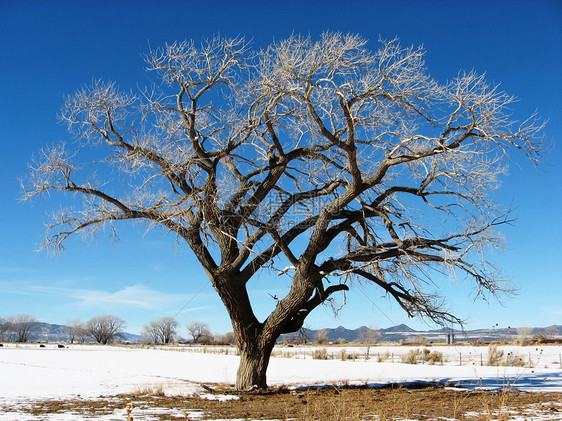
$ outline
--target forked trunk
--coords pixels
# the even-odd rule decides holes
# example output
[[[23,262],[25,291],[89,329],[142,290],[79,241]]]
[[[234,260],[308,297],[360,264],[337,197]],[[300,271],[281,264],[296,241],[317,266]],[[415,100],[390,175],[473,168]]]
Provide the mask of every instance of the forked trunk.
[[[240,359],[240,363],[237,374],[236,385],[236,389],[241,390],[258,390],[267,389],[266,374],[273,346],[268,345],[264,346],[257,343],[241,344]]]
[[[266,374],[273,348],[280,333],[283,320],[277,323],[260,323],[253,312],[246,288],[246,279],[238,279],[234,273],[220,279],[214,278],[213,283],[228,311],[230,316],[234,332],[238,340],[240,349],[240,361],[236,381],[236,388],[243,391],[267,389]]]

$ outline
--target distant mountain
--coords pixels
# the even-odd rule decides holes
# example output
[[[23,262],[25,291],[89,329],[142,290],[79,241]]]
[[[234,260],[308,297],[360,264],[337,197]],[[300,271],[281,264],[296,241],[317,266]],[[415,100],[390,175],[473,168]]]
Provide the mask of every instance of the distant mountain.
[[[500,328],[478,329],[463,331],[446,327],[440,329],[424,331],[416,331],[405,324],[378,329],[380,336],[377,342],[388,343],[398,343],[447,342],[451,340],[457,342],[480,341],[484,342],[507,341],[512,341],[517,338],[518,334],[517,328]],[[69,342],[70,327],[61,325],[38,322],[32,326],[29,342]],[[357,342],[370,328],[363,326],[356,329],[348,329],[342,326],[335,328],[323,329],[330,342],[348,343]],[[304,328],[301,332],[282,335],[279,339],[280,342],[304,342],[309,343],[313,342],[318,331]],[[546,327],[531,328],[530,336],[541,335],[545,338],[562,338],[562,325],[553,325]],[[140,336],[135,334],[124,332],[122,342],[131,343],[138,343]],[[6,332],[2,333],[0,328],[0,341],[9,339]],[[90,338],[89,342],[93,342]]]
[[[381,332],[386,333],[415,333],[417,332],[413,329],[404,324],[399,324],[401,325],[394,326],[384,329],[380,329]]]
[[[347,329],[342,326],[338,326],[340,327],[323,329],[329,341],[333,343],[336,342],[342,343],[358,341],[361,336],[369,330],[367,326],[362,326],[356,329]],[[404,324],[378,330],[382,334],[378,341],[385,342],[396,342],[405,341],[409,338],[412,339],[420,333]],[[280,339],[281,342],[286,341],[290,342],[293,341],[306,340],[306,342],[313,342],[315,337],[319,330],[313,330],[304,328],[301,332],[286,334]]]
[[[340,326],[334,329],[326,329],[326,333],[329,340],[333,342],[340,340],[350,342],[356,339],[359,335],[358,329],[353,330],[347,329],[342,326]],[[314,335],[311,336],[314,338]]]
[[[53,324],[38,322],[33,325],[30,331],[30,342],[46,342],[67,341],[69,337],[70,328],[68,326]]]
[[[504,341],[512,341],[517,338],[518,334],[517,328],[498,328],[467,330],[463,331],[446,327],[434,330],[422,331],[417,331],[404,324],[387,328],[379,329],[380,336],[377,342],[402,343],[438,342],[443,343],[452,341],[457,342],[480,341],[485,342]],[[364,326],[351,330],[340,326],[336,328],[323,329],[330,342],[356,342],[369,328]],[[305,341],[309,343],[313,341],[319,330],[305,329],[300,332],[283,335],[280,339],[281,342]],[[562,338],[562,326],[557,325],[541,328],[531,328],[530,336],[541,335],[547,338]]]
[[[128,333],[129,332],[122,332],[123,342],[134,343],[138,343],[140,338],[140,335]]]
[[[548,327],[540,328],[533,328],[533,333],[542,333],[548,335],[562,336],[562,325],[553,325]]]

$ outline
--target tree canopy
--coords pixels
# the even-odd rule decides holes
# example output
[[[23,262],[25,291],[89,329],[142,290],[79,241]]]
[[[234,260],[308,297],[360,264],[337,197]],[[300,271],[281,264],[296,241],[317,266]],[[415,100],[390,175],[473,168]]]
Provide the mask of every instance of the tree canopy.
[[[106,227],[115,230],[120,221],[136,220],[163,227],[187,243],[206,272],[228,311],[241,346],[242,362],[237,383],[238,387],[265,386],[265,371],[275,339],[282,333],[299,330],[308,314],[336,292],[348,290],[355,279],[373,283],[412,316],[422,315],[436,322],[461,321],[446,308],[434,284],[436,271],[472,280],[480,297],[510,290],[506,281],[486,257],[487,248],[502,246],[496,227],[509,221],[508,214],[490,198],[506,171],[510,153],[519,149],[534,161],[539,157],[542,125],[534,116],[520,123],[510,118],[510,107],[516,100],[474,72],[462,72],[445,83],[432,78],[425,67],[423,48],[403,47],[397,40],[381,41],[379,50],[371,52],[365,39],[353,34],[325,33],[318,41],[295,35],[255,52],[244,38],[212,38],[198,45],[192,41],[175,42],[147,53],[148,70],[160,81],[135,93],[121,91],[114,82],[96,81],[67,98],[62,116],[77,141],[44,149],[41,158],[30,165],[30,176],[24,184],[27,198],[57,190],[82,195],[84,206],[64,209],[53,216],[45,246],[60,250],[69,236]],[[247,289],[247,282],[260,271],[270,271],[292,279],[286,293],[265,320],[259,320],[253,312]]]

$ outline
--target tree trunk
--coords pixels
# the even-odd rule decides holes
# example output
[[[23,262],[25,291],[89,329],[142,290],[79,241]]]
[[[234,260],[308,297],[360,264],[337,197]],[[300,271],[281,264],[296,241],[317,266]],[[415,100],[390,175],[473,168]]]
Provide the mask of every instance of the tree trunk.
[[[267,389],[266,374],[272,350],[274,344],[264,346],[259,344],[259,340],[253,343],[240,344],[240,363],[237,374],[236,385],[236,389],[241,390],[246,390]]]
[[[259,322],[254,313],[248,296],[245,280],[238,280],[236,275],[231,273],[220,278],[212,278],[213,284],[229,313],[234,331],[240,347],[240,363],[237,374],[236,385],[237,390],[267,389],[266,373],[271,353],[276,339],[269,335],[265,336],[263,330],[263,324]]]
[[[237,390],[267,390],[266,374],[273,348],[286,320],[282,319],[278,322],[266,325],[258,321],[252,309],[246,287],[246,279],[237,278],[236,274],[228,274],[228,276],[213,279],[213,284],[229,313],[234,331],[240,347],[240,363],[237,374],[236,385]]]

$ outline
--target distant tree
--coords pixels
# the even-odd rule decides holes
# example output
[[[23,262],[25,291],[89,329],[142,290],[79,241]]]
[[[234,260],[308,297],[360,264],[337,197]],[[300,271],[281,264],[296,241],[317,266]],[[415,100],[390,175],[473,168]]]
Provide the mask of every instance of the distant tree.
[[[187,326],[187,329],[192,338],[193,343],[207,343],[213,339],[208,326],[206,323],[198,321],[194,321]]]
[[[76,337],[77,341],[81,344],[84,344],[86,341],[90,336],[85,324],[83,323],[76,327]]]
[[[233,345],[238,345],[236,336],[234,333],[235,332],[228,332],[219,336],[219,338],[217,339],[226,344]]]
[[[122,337],[123,330],[125,326],[125,321],[117,317],[110,315],[96,316],[87,321],[85,327],[89,335],[96,341],[101,344],[108,344]]]
[[[72,344],[77,340],[83,339],[87,333],[85,326],[80,320],[76,319],[71,319],[73,320],[69,320],[65,323],[68,329],[67,328],[68,337],[68,341]],[[85,341],[81,340],[82,344]]]
[[[318,344],[325,344],[329,342],[329,339],[327,335],[327,330],[325,329],[321,329],[317,331],[314,337],[314,342]]]
[[[8,328],[11,332],[16,342],[27,342],[33,330],[35,329],[38,322],[36,318],[27,314],[18,314],[18,315],[9,317],[7,322]]]
[[[533,329],[530,327],[520,327],[518,328],[517,329],[517,342],[520,346],[524,346],[528,344],[532,336]]]
[[[375,329],[367,328],[367,329],[361,332],[358,338],[358,341],[363,344],[370,345],[376,344],[380,338],[381,337],[381,333],[380,331]]]
[[[8,320],[8,324],[10,325],[10,328],[14,335],[16,342],[28,342],[30,336],[33,330],[36,326],[38,322],[36,318],[28,314],[20,314],[15,316],[11,316]]]
[[[156,330],[153,326],[151,326],[152,321],[150,324],[144,325],[140,335],[139,343],[146,344],[157,344],[159,343],[159,339],[158,334]]]
[[[143,327],[143,330],[141,336],[149,337],[152,343],[168,344],[173,342],[175,337],[177,334],[177,328],[179,324],[176,320],[171,317],[163,317],[159,319],[151,322]]]
[[[427,341],[426,337],[420,334],[419,335],[411,336],[407,337],[405,341],[406,343],[419,344],[425,344]]]
[[[122,91],[115,83],[96,81],[67,98],[62,115],[77,142],[62,142],[42,151],[39,159],[31,164],[24,185],[25,199],[58,191],[85,198],[55,213],[44,245],[60,251],[68,237],[108,226],[115,234],[121,221],[140,221],[166,229],[190,247],[226,307],[240,344],[240,363],[236,383],[238,389],[266,388],[266,372],[274,345],[281,334],[299,331],[310,312],[356,284],[351,279],[364,280],[395,301],[410,316],[421,316],[445,325],[458,320],[446,307],[437,282],[445,271],[473,282],[479,297],[511,291],[501,273],[487,260],[488,250],[502,246],[497,228],[510,221],[508,213],[494,202],[494,191],[507,170],[511,153],[522,151],[535,161],[541,152],[542,124],[534,116],[520,123],[510,116],[515,99],[475,72],[461,72],[444,82],[432,78],[425,65],[423,48],[402,47],[397,40],[382,41],[377,51],[371,51],[367,40],[355,34],[325,33],[318,40],[295,35],[255,52],[243,38],[212,37],[199,45],[192,41],[176,42],[148,52],[147,65],[159,82],[137,93]],[[248,287],[252,279],[272,270],[291,279],[262,320],[256,315]]]
[[[370,349],[371,345],[373,345],[378,342],[378,341],[381,336],[381,332],[378,330],[368,328],[360,334],[358,339],[360,343],[366,345],[366,359],[369,359]]]

